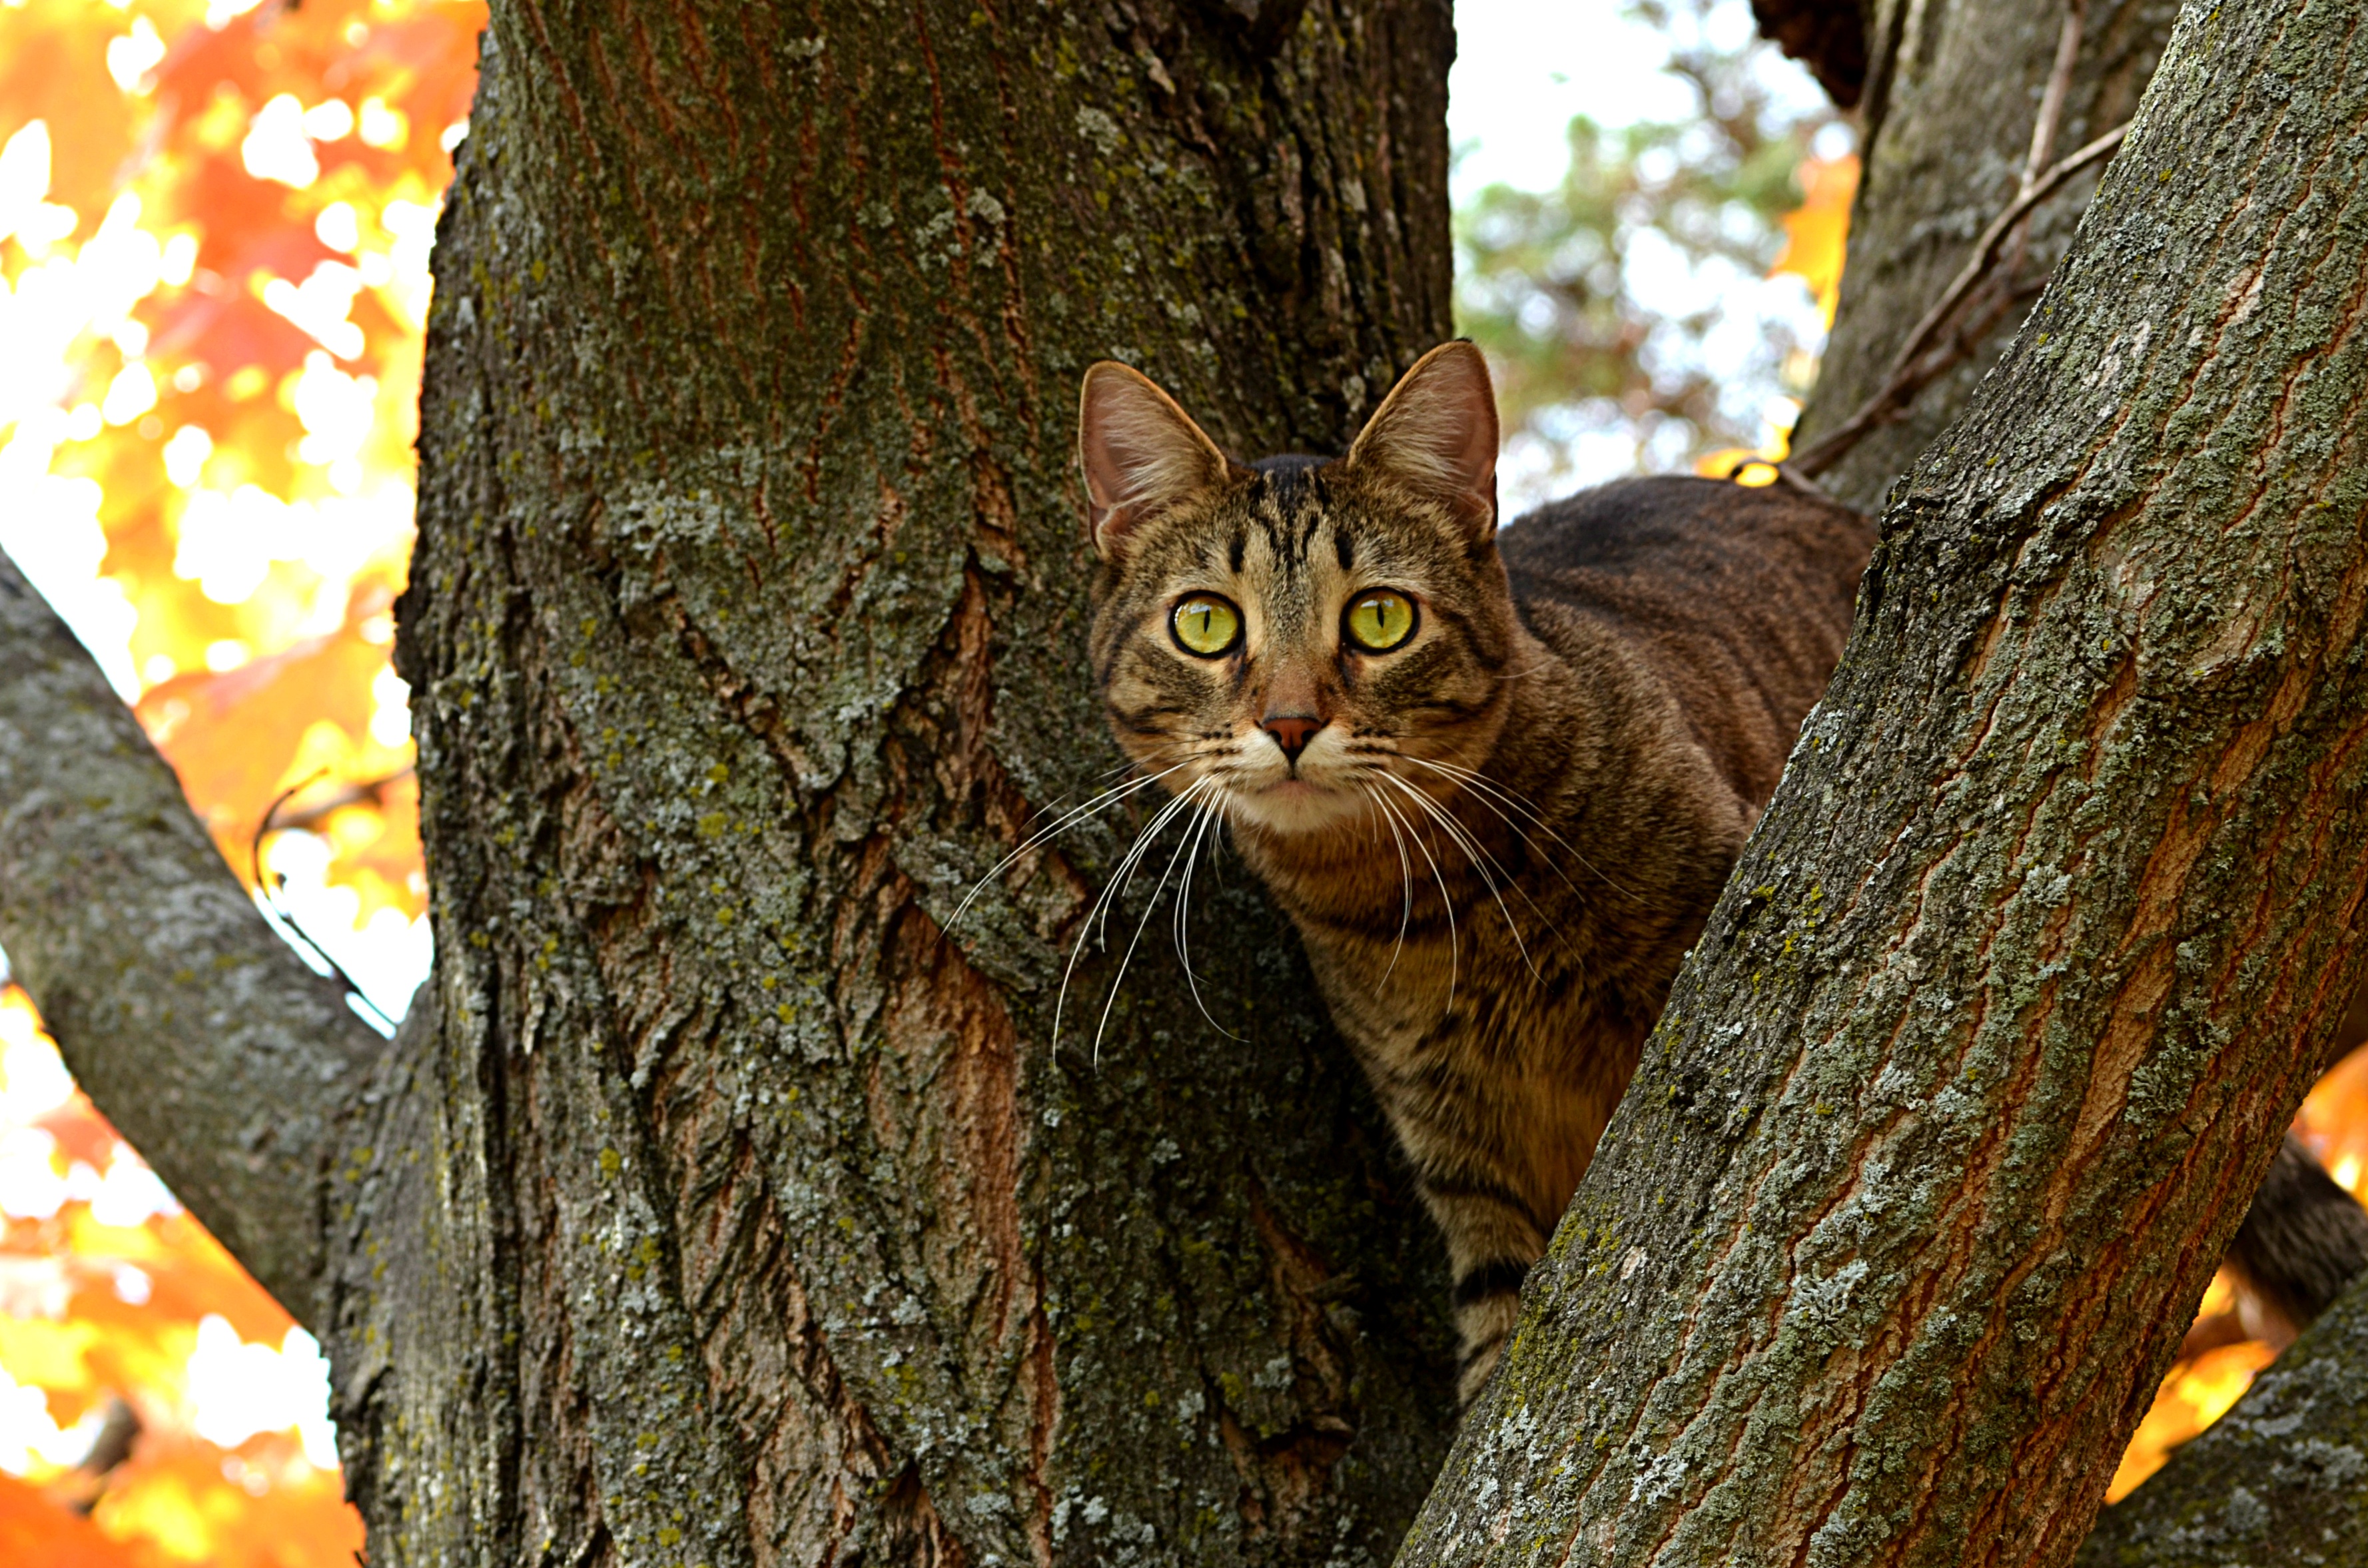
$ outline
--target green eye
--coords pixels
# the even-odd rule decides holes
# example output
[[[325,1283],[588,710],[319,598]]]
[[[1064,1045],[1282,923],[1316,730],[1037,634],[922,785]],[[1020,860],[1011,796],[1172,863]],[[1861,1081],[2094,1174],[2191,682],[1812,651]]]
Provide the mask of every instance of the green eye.
[[[1353,597],[1344,616],[1347,639],[1357,647],[1371,652],[1385,652],[1406,642],[1415,630],[1417,619],[1416,607],[1407,597],[1389,589],[1372,589]]]
[[[1215,657],[1230,652],[1239,641],[1241,626],[1238,612],[1227,600],[1212,595],[1194,594],[1178,602],[1173,613],[1171,626],[1177,643],[1188,652],[1202,657]]]

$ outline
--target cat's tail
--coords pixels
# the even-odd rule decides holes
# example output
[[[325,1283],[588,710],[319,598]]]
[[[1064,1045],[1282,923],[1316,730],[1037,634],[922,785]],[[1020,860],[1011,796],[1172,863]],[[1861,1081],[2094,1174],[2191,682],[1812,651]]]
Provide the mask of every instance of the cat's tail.
[[[2319,1166],[2298,1139],[2288,1134],[2228,1251],[2224,1266],[2237,1294],[2237,1316],[2247,1338],[2260,1339],[2281,1352],[2368,1267],[2368,1211]]]

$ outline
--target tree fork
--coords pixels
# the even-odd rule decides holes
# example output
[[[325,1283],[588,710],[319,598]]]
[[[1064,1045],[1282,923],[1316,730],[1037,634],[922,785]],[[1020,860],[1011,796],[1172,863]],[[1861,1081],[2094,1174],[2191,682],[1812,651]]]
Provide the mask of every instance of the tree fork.
[[[1849,653],[1686,970],[1625,1103],[1533,1282],[1502,1373],[1463,1431],[1400,1563],[1788,1562],[2057,1564],[2068,1560],[2352,992],[2368,874],[2368,666],[2362,660],[2368,499],[2368,194],[2351,175],[2368,153],[2368,41],[2358,0],[2313,0],[2247,11],[2190,6],[2067,260],[1968,413],[1895,488]]]

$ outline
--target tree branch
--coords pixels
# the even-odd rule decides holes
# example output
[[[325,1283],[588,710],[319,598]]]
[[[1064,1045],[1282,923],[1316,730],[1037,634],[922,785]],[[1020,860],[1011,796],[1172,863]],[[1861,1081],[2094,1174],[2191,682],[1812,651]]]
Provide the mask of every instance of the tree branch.
[[[2123,148],[2039,308],[1966,412],[1895,487],[1844,657],[1686,965],[1593,1165],[1524,1291],[1523,1317],[1399,1559],[1400,1568],[1742,1562],[2048,1568],[2069,1558],[2352,994],[2367,888],[2367,557],[2359,525],[2368,439],[2354,413],[2368,390],[2368,192],[2350,178],[2368,117],[2368,41],[2358,0],[2283,0],[2264,7],[2184,10]]]
[[[78,1082],[189,1208],[298,1318],[311,1320],[323,1264],[322,1183],[334,1124],[349,1087],[382,1044],[347,1007],[337,987],[311,972],[269,929],[189,811],[175,777],[85,651],[4,553],[0,554],[0,945],[43,1014]]]

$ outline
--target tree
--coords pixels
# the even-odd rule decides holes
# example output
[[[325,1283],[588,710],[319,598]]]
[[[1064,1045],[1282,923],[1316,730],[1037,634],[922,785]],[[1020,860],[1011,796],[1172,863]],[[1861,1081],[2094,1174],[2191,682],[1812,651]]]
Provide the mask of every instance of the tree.
[[[1129,839],[1100,823],[999,866],[1042,809],[1081,798],[1106,760],[1073,653],[1083,613],[1068,396],[1086,360],[1137,359],[1232,446],[1337,449],[1390,378],[1446,330],[1442,9],[1315,5],[818,17],[496,6],[473,128],[440,243],[423,437],[422,535],[399,656],[413,683],[439,968],[390,1051],[341,1026],[332,1002],[266,940],[171,800],[170,778],[28,597],[0,586],[0,937],[46,1008],[80,1077],[268,1283],[325,1333],[336,1361],[348,1474],[371,1523],[373,1561],[1315,1561],[1386,1555],[1436,1469],[1451,1418],[1430,1241],[1273,916],[1235,881],[1190,910],[1205,1025],[1181,973],[1139,965],[1109,994],[1157,860],[1061,1003],[1067,949]],[[1605,1398],[1683,1400],[1685,1378],[1661,1378],[1666,1315],[1602,1294],[1679,1278],[1686,1226],[1641,1185],[1640,1164],[1666,1160],[1661,1191],[1720,1209],[1719,1171],[1863,1175],[1862,1085],[1886,1054],[1837,997],[1836,948],[1858,930],[1896,933],[1914,869],[1970,865],[1996,842],[2002,806],[1918,812],[1940,773],[1935,736],[1965,718],[1959,653],[1983,647],[2011,724],[2073,729],[2027,675],[2126,676],[2146,717],[2185,691],[2187,727],[2129,724],[2090,743],[2095,879],[2008,885],[1942,869],[1942,897],[2006,892],[2012,911],[2127,930],[2146,864],[2126,846],[2180,824],[2213,889],[2240,847],[2289,846],[2251,926],[2232,933],[2209,898],[2135,956],[2051,975],[2067,1036],[1986,1042],[1980,1074],[1945,1090],[2021,1141],[1925,1142],[1891,1161],[1901,1191],[1941,1195],[1984,1152],[2093,1151],[2046,1221],[1912,1276],[1993,1312],[2009,1334],[1955,1402],[1978,1462],[2032,1441],[2066,1462],[2011,1500],[2002,1538],[2061,1558],[2301,1085],[2288,1038],[2335,1006],[2320,961],[2358,892],[2357,765],[2328,738],[2359,685],[2339,629],[2255,590],[2285,615],[2261,655],[2206,667],[2149,662],[2209,636],[2207,576],[2180,585],[2189,623],[2126,628],[2115,646],[2075,610],[2100,577],[2072,571],[2103,515],[2135,545],[2201,534],[2231,506],[2227,465],[2265,452],[2276,483],[2338,475],[2328,508],[2303,512],[2302,574],[2357,579],[2357,460],[2326,404],[2359,379],[2342,272],[2359,247],[2255,297],[2209,376],[2167,324],[2247,262],[2354,218],[2306,208],[2279,245],[2245,230],[2157,296],[2127,274],[2209,227],[2238,180],[2291,177],[2226,155],[2251,137],[2333,141],[2352,46],[2329,0],[2243,18],[2190,19],[2222,70],[2172,74],[2070,267],[2085,321],[2025,351],[1896,512],[1842,687],[1732,890],[1548,1271],[1513,1375],[1466,1434],[1413,1559],[1433,1556],[1491,1486],[1553,1517],[1585,1483],[1673,1518],[1712,1471],[1592,1446],[1604,1407],[1554,1413],[1540,1441],[1585,1433],[1569,1475],[1530,1473],[1499,1439],[1550,1362],[1614,1356]],[[1999,1495],[1970,1461],[1962,1431],[1887,1428],[1861,1472],[1818,1502],[1752,1451],[1708,1507],[1682,1517],[1782,1535],[1839,1519],[1885,1461],[1950,1478],[1952,1507]],[[2187,386],[2251,418],[2260,381],[2312,372],[2278,432],[2123,426],[2105,501],[2066,460],[2065,353],[2078,350],[2135,412]],[[1965,1210],[1906,1201],[1807,1281],[1790,1347],[1813,1329],[1847,1338],[1937,1236],[1967,1241]],[[2128,1012],[2105,1081],[2138,1083],[2122,1118],[2051,1117],[2135,964],[2195,1013]],[[1912,1042],[1983,994],[1974,921],[1936,934]],[[1809,1414],[1901,1346],[1946,1351],[1945,1334],[1790,1358],[1786,1399]],[[1845,1049],[1808,1078],[1829,1097],[1754,1086],[1791,1048],[1779,1008]],[[2064,1232],[2145,1190],[2157,1234],[2194,1247],[2108,1248]],[[2209,984],[2259,959],[2258,1018],[2219,1030]],[[2203,808],[2132,782],[2147,762],[2226,775]],[[2066,775],[1975,756],[1988,794],[2035,801]],[[1885,820],[1920,834],[1813,930],[1825,889],[1857,888]],[[2248,714],[2294,693],[2248,772],[2225,761]],[[2295,82],[2284,119],[2223,112],[2250,84]],[[1848,831],[1826,833],[1818,782],[1854,758]],[[2012,545],[2040,536],[2070,576],[2011,578]],[[2183,170],[2168,153],[2182,122],[2207,126],[2217,155]],[[2322,835],[2279,838],[2265,826],[2329,762],[2300,819]],[[1734,1069],[1760,1114],[1736,1118],[1696,1050]],[[259,1020],[243,1038],[192,1037],[191,1011]],[[1756,1280],[1788,1281],[1766,1238],[1742,1245]],[[2166,1130],[2167,1108],[2192,1090],[2205,1115]],[[2063,1323],[2082,1355],[2032,1346]]]

